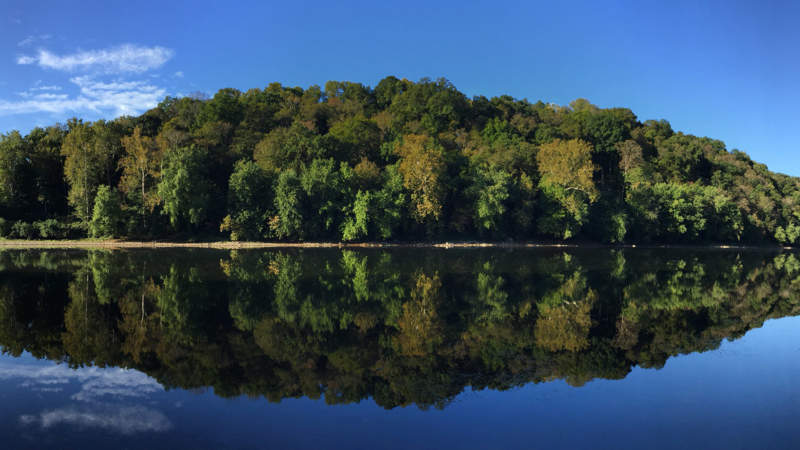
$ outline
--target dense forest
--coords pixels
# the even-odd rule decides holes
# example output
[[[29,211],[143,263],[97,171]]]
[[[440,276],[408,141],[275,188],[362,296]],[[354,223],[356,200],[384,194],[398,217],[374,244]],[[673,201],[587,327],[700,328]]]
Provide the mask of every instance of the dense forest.
[[[797,243],[800,238],[800,179],[772,172],[739,150],[728,151],[722,141],[675,132],[666,120],[640,122],[628,108],[598,108],[582,98],[566,106],[518,100],[509,96],[468,98],[445,79],[412,81],[387,76],[373,88],[358,83],[330,81],[324,87],[292,88],[274,83],[262,90],[222,89],[209,99],[201,95],[167,99],[140,116],[88,122],[73,118],[66,124],[0,135],[0,237],[20,239],[98,237],[141,239],[210,239],[304,241],[554,240],[578,240],[609,243]]]
[[[672,355],[716,349],[723,340],[736,338],[768,319],[800,314],[800,262],[793,253],[713,251],[589,250],[584,252],[451,250],[353,251],[308,249],[264,252],[192,250],[158,252],[130,251],[0,251],[0,350],[17,356],[24,352],[77,367],[84,365],[130,367],[147,373],[165,386],[191,389],[212,387],[217,395],[263,397],[275,401],[295,397],[325,398],[328,403],[349,403],[369,399],[386,408],[407,405],[443,407],[465,389],[505,389],[562,378],[577,387],[595,378],[623,379],[634,367],[661,368]]]

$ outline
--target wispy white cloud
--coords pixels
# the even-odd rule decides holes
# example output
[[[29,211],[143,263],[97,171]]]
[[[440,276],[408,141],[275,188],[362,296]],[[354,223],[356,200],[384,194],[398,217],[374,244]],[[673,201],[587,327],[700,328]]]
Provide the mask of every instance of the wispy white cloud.
[[[130,406],[118,408],[111,407],[99,408],[82,408],[68,407],[46,411],[35,415],[23,415],[19,417],[19,422],[24,425],[31,426],[39,425],[43,430],[59,425],[69,425],[81,428],[97,428],[128,435],[143,432],[163,432],[172,428],[172,424],[162,412],[142,406]]]
[[[20,41],[16,44],[20,47],[24,47],[29,46],[35,43],[51,39],[53,37],[49,34],[42,34],[38,35],[31,35]]]
[[[38,85],[28,90],[33,91],[58,91],[62,90],[62,87],[55,85]]]
[[[157,105],[159,101],[165,97],[166,93],[165,89],[143,81],[120,81],[102,82],[88,76],[72,77],[69,81],[79,87],[79,94],[73,96],[52,92],[61,90],[58,86],[39,86],[17,94],[24,98],[18,101],[0,100],[0,115],[34,113],[41,112],[57,114],[85,112],[89,111],[98,114],[111,114],[117,116],[138,114]]]
[[[68,94],[56,94],[48,92],[39,93],[35,93],[27,91],[16,93],[23,98],[29,98],[41,100],[53,100],[57,99],[60,100],[64,100],[68,98]]]
[[[43,68],[72,72],[77,71],[83,71],[87,72],[96,71],[107,73],[140,73],[161,67],[175,54],[172,50],[161,46],[147,47],[129,44],[119,46],[106,49],[82,51],[70,54],[58,55],[42,48],[34,55],[22,55],[17,58],[17,64],[24,65],[36,64]]]
[[[178,71],[174,73],[174,77],[179,78],[183,78],[184,76],[184,75],[183,71]]]
[[[59,54],[42,48],[35,53],[19,55],[16,59],[17,64],[34,66],[41,69],[70,73],[69,82],[60,86],[50,83],[46,85],[40,80],[24,91],[17,93],[19,97],[15,99],[0,99],[0,115],[46,113],[61,118],[67,114],[104,117],[138,114],[157,105],[167,95],[167,90],[159,85],[159,70],[174,54],[173,50],[159,46],[148,47],[132,44],[126,44],[121,46]],[[49,35],[36,35],[19,42],[19,46],[27,46],[39,40],[49,39]]]
[[[43,85],[41,80],[37,80],[34,84],[35,85],[25,91],[19,92],[16,94],[24,98],[46,98],[49,96],[44,94],[61,91],[63,87],[55,85]]]
[[[17,58],[17,64],[22,65],[27,65],[35,63],[37,60],[36,58],[31,56],[22,55]]]
[[[117,81],[108,83],[97,81],[88,77],[76,77],[69,80],[80,87],[81,97],[89,99],[90,109],[97,111],[108,110],[114,110],[117,115],[136,114],[157,105],[159,101],[165,97],[166,89],[141,81]]]

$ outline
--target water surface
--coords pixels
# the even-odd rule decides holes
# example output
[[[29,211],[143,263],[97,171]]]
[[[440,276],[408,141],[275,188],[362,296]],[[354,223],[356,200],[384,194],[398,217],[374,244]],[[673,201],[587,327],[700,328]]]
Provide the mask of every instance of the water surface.
[[[385,250],[292,249],[231,251],[185,249],[181,250],[55,251],[11,250],[0,252],[0,433],[9,448],[76,447],[167,448],[795,448],[800,442],[800,392],[795,381],[800,373],[800,260],[793,254],[774,251],[708,250],[399,249]]]

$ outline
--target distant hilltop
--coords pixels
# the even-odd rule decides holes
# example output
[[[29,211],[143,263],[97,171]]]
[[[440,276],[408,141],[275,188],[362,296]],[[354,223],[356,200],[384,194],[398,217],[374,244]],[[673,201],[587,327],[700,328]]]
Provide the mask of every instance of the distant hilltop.
[[[156,107],[139,116],[89,122],[76,118],[63,125],[33,129],[26,137],[15,131],[0,136],[0,237],[16,239],[72,239],[85,237],[154,240],[224,239],[251,241],[432,241],[455,240],[632,243],[706,243],[797,244],[800,236],[800,179],[772,172],[739,150],[728,151],[722,141],[675,132],[666,120],[640,122],[628,108],[600,108],[581,98],[565,106],[515,99],[509,96],[468,98],[445,79],[410,81],[389,76],[372,88],[358,83],[334,81],[305,89],[273,83],[264,89],[222,89],[213,96],[167,97]]]

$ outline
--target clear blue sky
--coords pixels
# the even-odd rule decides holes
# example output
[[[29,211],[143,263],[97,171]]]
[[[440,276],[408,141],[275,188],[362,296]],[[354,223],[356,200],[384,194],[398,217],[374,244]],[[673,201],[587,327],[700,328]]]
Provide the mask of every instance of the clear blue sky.
[[[211,94],[223,87],[247,88],[262,87],[273,81],[305,87],[331,80],[357,81],[373,86],[387,74],[410,79],[446,77],[468,96],[509,94],[515,97],[564,104],[581,96],[602,107],[622,106],[631,108],[641,120],[666,118],[676,130],[723,140],[729,149],[738,148],[777,171],[800,176],[798,105],[800,101],[800,2],[654,2],[565,2],[441,1],[367,2],[165,1],[86,1],[79,2],[3,0],[0,32],[0,131],[27,130],[75,116],[93,119],[143,111],[165,96],[201,91]]]

